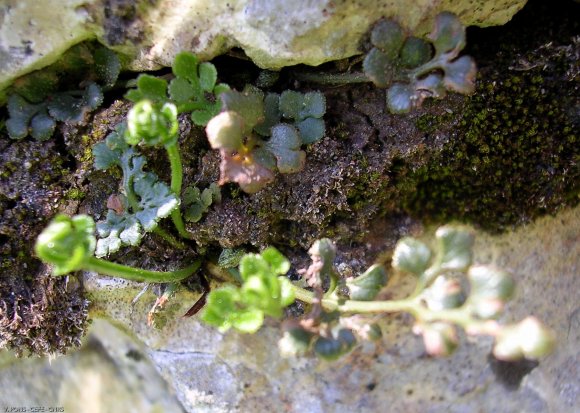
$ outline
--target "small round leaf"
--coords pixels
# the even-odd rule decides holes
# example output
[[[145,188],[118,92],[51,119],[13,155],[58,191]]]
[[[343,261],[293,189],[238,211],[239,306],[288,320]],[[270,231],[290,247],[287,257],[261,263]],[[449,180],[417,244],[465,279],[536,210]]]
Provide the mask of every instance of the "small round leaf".
[[[309,117],[295,124],[300,134],[301,140],[303,144],[312,144],[323,138],[325,133],[325,124],[324,120],[316,118],[311,118]]]
[[[400,25],[396,22],[392,20],[381,20],[373,27],[371,34],[371,43],[375,46],[383,51],[389,57],[393,59],[397,57],[405,39],[405,35]]]
[[[49,139],[52,135],[55,129],[56,125],[55,120],[51,118],[48,114],[44,113],[39,113],[33,117],[31,121],[31,134],[33,138],[39,141],[43,141]]]
[[[199,65],[199,80],[201,89],[207,92],[212,92],[216,84],[217,78],[217,71],[214,65],[210,63],[206,62]]]
[[[429,36],[430,40],[432,40],[437,54],[439,55],[449,52],[457,53],[465,47],[465,28],[457,16],[449,12],[444,12],[439,14],[436,18],[434,30]]]
[[[412,109],[414,105],[415,97],[415,91],[412,86],[408,85],[400,84],[395,84],[391,87],[390,87],[387,93],[387,105],[390,112],[396,114],[408,113]]]
[[[401,51],[400,56],[401,64],[408,68],[415,68],[429,61],[432,55],[432,50],[430,45],[425,41],[416,37],[408,37],[406,40]]]
[[[444,68],[445,75],[443,80],[446,87],[451,90],[464,94],[468,94],[473,93],[475,89],[476,65],[472,58],[468,56],[462,56],[456,60],[445,65]]]
[[[419,277],[428,267],[431,256],[431,251],[425,244],[413,238],[406,237],[398,241],[393,254],[392,263],[393,268],[402,271],[408,272]]]
[[[231,151],[237,151],[242,145],[243,134],[242,133],[244,121],[236,112],[231,111],[227,111],[221,113],[210,120],[206,127],[206,132],[209,142],[213,149],[223,149]]]
[[[378,87],[386,88],[390,85],[394,77],[396,67],[394,61],[385,53],[377,48],[373,48],[366,56],[363,62],[363,70],[366,76]]]

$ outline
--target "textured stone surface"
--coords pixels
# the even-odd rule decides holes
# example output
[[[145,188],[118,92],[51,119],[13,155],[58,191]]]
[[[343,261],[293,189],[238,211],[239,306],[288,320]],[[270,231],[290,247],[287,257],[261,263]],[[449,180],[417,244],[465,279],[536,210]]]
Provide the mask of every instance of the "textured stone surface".
[[[14,79],[22,75],[41,68],[52,63],[71,46],[94,36],[90,23],[91,18],[87,10],[82,6],[90,2],[82,0],[45,0],[41,1],[29,0],[24,1],[16,0],[1,0],[0,5],[0,91]]]
[[[92,292],[94,316],[104,316],[121,328],[133,330],[140,340],[136,341],[102,321],[96,321],[85,345],[80,351],[51,361],[39,359],[12,360],[5,352],[0,362],[0,406],[65,406],[65,411],[102,412],[116,411],[139,412],[181,412],[182,407],[173,399],[173,391],[187,412],[247,412],[252,411],[323,412],[377,412],[389,405],[389,412],[557,412],[571,412],[580,410],[580,307],[578,302],[580,254],[580,211],[577,207],[502,236],[478,236],[476,243],[476,260],[483,263],[492,262],[510,270],[518,284],[518,294],[507,310],[506,321],[516,321],[532,313],[554,328],[558,338],[557,351],[538,363],[502,364],[487,357],[492,344],[487,339],[471,343],[464,342],[451,358],[435,359],[425,357],[422,341],[410,332],[411,319],[405,317],[392,319],[380,344],[361,344],[349,356],[335,363],[325,363],[313,358],[284,359],[279,356],[276,345],[279,336],[278,323],[271,322],[255,335],[243,335],[233,332],[222,334],[199,323],[196,319],[178,317],[196,300],[196,294],[182,291],[156,320],[160,329],[146,327],[147,313],[156,297],[149,291],[133,304],[132,300],[142,290],[139,284],[119,282],[89,274],[85,278],[86,287]],[[149,363],[149,358],[169,385],[169,390]]]
[[[283,359],[278,354],[276,343],[279,337],[278,324],[273,322],[252,336],[230,332],[222,334],[199,323],[195,318],[179,318],[195,300],[196,295],[183,291],[168,307],[159,330],[146,327],[147,312],[155,300],[154,295],[147,292],[133,307],[130,302],[140,289],[138,285],[111,281],[88,274],[84,284],[92,293],[94,314],[109,317],[134,332],[149,348],[150,356],[188,411],[261,411],[284,408],[291,412],[376,412],[388,405],[391,412],[427,411],[432,412],[567,412],[580,410],[580,386],[578,381],[580,337],[580,308],[578,302],[580,254],[580,208],[564,211],[555,217],[542,219],[511,234],[496,237],[481,235],[476,240],[476,262],[496,264],[511,271],[518,285],[518,294],[508,308],[505,321],[517,321],[530,314],[537,316],[556,331],[558,339],[557,351],[539,363],[502,364],[488,357],[491,347],[489,339],[469,343],[464,339],[459,350],[449,359],[426,358],[421,340],[410,333],[411,319],[406,317],[388,318],[385,336],[379,344],[363,344],[347,357],[333,364],[325,363],[313,358]]]
[[[423,0],[410,3],[406,0],[387,1],[363,0],[336,1],[326,0],[238,0],[220,1],[160,0],[154,3],[142,0],[137,2],[118,0],[43,0],[3,0],[0,4],[0,91],[17,77],[52,63],[71,45],[96,37],[101,42],[127,55],[127,66],[136,70],[151,69],[170,65],[176,53],[183,50],[193,51],[205,59],[209,59],[233,47],[240,47],[260,67],[275,68],[302,63],[313,65],[358,54],[360,39],[380,16],[396,17],[403,26],[419,33],[429,32],[435,14],[445,10],[457,13],[465,24],[485,26],[503,24],[525,4],[526,0],[465,0],[461,1],[441,0]]]
[[[64,357],[58,357],[52,360],[36,358],[16,360],[4,351],[0,363],[0,407],[3,411],[7,408],[26,408],[18,411],[54,411],[96,413],[123,412],[134,413],[184,413],[182,407],[147,357],[144,347],[106,322],[96,321],[81,350]],[[48,410],[52,408],[62,408],[65,410]]]

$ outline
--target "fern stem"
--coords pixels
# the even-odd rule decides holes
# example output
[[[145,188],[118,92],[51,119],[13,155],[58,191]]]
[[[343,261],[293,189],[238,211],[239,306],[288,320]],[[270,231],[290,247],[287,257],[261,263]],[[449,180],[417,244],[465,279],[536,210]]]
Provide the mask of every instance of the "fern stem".
[[[94,271],[101,274],[141,282],[153,282],[158,283],[177,282],[185,279],[193,274],[201,266],[201,260],[197,260],[191,265],[179,270],[163,272],[135,268],[128,266],[93,257],[89,257],[83,265],[83,269],[90,271]]]
[[[154,233],[162,238],[167,242],[173,247],[179,249],[184,249],[187,247],[184,243],[177,239],[172,235],[158,226],[153,231]]]
[[[171,171],[171,189],[180,199],[181,195],[183,170],[178,142],[173,143],[165,145],[166,150],[170,161]],[[172,212],[171,217],[178,232],[181,237],[187,239],[192,239],[191,235],[187,232],[181,213],[180,208],[178,207]]]
[[[407,312],[413,315],[417,319],[423,322],[445,321],[452,322],[465,328],[475,322],[471,317],[467,307],[435,311],[430,310],[422,305],[420,301],[414,297],[405,299],[399,300],[377,301],[363,301],[347,300],[343,302],[339,302],[333,299],[323,298],[320,302],[323,308],[329,311],[337,311],[341,313],[386,313]],[[315,296],[313,292],[306,290],[295,285],[291,284],[296,299],[312,305],[315,300]],[[480,326],[477,324],[481,329],[485,326]]]

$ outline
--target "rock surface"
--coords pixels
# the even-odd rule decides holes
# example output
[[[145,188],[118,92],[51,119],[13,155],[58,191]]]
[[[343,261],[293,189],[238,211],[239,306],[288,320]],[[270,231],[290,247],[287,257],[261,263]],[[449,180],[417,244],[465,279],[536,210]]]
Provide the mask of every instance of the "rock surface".
[[[423,0],[410,4],[405,0],[324,1],[302,0],[289,2],[284,0],[236,0],[213,2],[181,0],[161,0],[156,2],[111,0],[47,0],[40,3],[34,0],[4,0],[0,15],[0,92],[16,78],[53,62],[72,45],[94,38],[125,55],[127,66],[134,70],[146,70],[170,65],[176,52],[189,50],[208,60],[234,47],[240,47],[258,66],[275,69],[302,63],[312,65],[348,57],[358,53],[360,40],[379,16],[395,17],[409,30],[424,33],[429,31],[434,17],[441,11],[450,11],[459,15],[464,24],[484,26],[505,24],[525,4],[527,0],[479,0],[475,1]]]
[[[72,412],[95,413],[121,412],[136,413],[184,413],[182,407],[147,357],[143,345],[138,343],[108,323],[101,321],[96,321],[81,350],[68,356],[51,359],[32,358],[19,360],[4,351],[0,358],[0,406],[3,411]],[[28,410],[11,410],[24,408]]]
[[[483,339],[470,344],[463,339],[459,350],[449,358],[435,359],[426,357],[421,339],[412,335],[410,317],[393,317],[380,344],[361,344],[347,357],[335,363],[325,363],[313,358],[284,359],[279,356],[276,344],[280,333],[277,323],[273,322],[252,336],[230,332],[223,334],[202,324],[194,317],[185,319],[180,317],[197,298],[195,294],[181,291],[158,320],[159,329],[146,327],[147,313],[155,300],[153,293],[146,293],[133,306],[131,302],[141,289],[141,285],[114,281],[87,273],[84,286],[91,292],[94,316],[104,316],[123,328],[132,330],[147,347],[147,351],[160,373],[168,382],[187,411],[236,412],[279,410],[294,412],[375,412],[388,405],[391,412],[427,411],[432,412],[567,412],[580,410],[580,387],[578,381],[580,337],[580,310],[576,293],[580,287],[578,272],[580,264],[580,207],[543,219],[503,236],[478,235],[475,248],[477,263],[493,263],[510,270],[518,285],[518,294],[507,310],[506,321],[518,321],[530,313],[540,318],[556,332],[558,343],[557,351],[538,363],[524,362],[515,365],[500,363],[488,356],[492,342]],[[115,346],[109,329],[96,334],[102,342]],[[4,369],[0,375],[5,378],[9,371]]]

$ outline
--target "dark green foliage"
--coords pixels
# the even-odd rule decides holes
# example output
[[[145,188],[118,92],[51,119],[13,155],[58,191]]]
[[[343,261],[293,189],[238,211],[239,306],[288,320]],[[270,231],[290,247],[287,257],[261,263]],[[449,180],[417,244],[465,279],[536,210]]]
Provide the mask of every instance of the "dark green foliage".
[[[77,97],[75,92],[55,94],[47,106],[49,114],[57,121],[69,121],[74,123],[78,123],[84,120],[86,112],[94,110],[102,103],[103,97],[101,89],[98,85],[93,83],[88,85],[81,95]]]
[[[318,337],[314,344],[314,353],[321,358],[328,361],[333,361],[350,352],[356,343],[356,338],[350,329],[341,328],[337,331],[336,336],[326,337]]]
[[[214,65],[206,62],[202,63],[190,52],[181,52],[175,56],[172,68],[175,77],[169,83],[163,79],[145,74],[140,75],[137,79],[136,88],[128,91],[125,97],[136,103],[145,99],[160,104],[171,102],[175,104],[179,113],[190,112],[193,122],[198,125],[206,125],[212,117],[218,114],[221,108],[221,103],[217,97],[223,92],[230,89],[226,84],[217,84],[217,72]]]
[[[164,103],[168,101],[167,94],[167,81],[157,77],[146,74],[140,74],[136,81],[136,88],[130,90],[125,94],[125,98],[136,103],[140,102],[142,100],[148,100],[155,103]]]
[[[504,359],[513,359],[524,356],[535,357],[550,351],[554,343],[552,334],[536,320],[530,323],[529,318],[516,325],[502,326],[491,321],[502,314],[506,303],[512,298],[514,290],[514,282],[507,273],[492,266],[472,265],[473,234],[465,228],[452,226],[443,226],[436,231],[437,245],[433,260],[425,267],[426,258],[425,245],[408,237],[398,242],[393,255],[393,268],[416,275],[418,280],[415,292],[411,297],[422,303],[432,314],[418,313],[414,332],[422,334],[428,353],[435,355],[447,355],[454,351],[458,343],[457,332],[452,324],[457,324],[466,329],[470,335],[493,335],[496,339],[495,356]],[[525,344],[527,337],[513,335],[509,332],[516,330],[520,331],[520,325],[528,328],[530,324],[537,341]],[[468,280],[469,288],[463,285],[459,279],[460,275]],[[424,268],[421,273],[417,273],[419,268]],[[445,314],[451,315],[447,321]]]
[[[100,48],[95,51],[94,56],[95,71],[100,81],[99,83],[105,88],[109,88],[114,85],[121,71],[121,64],[119,59],[115,53],[111,50],[106,48]]]
[[[459,280],[451,276],[441,275],[435,278],[432,284],[422,295],[428,308],[434,311],[438,311],[456,308],[458,308],[465,303],[465,293],[462,288]]]
[[[325,128],[323,117],[326,111],[326,101],[324,96],[319,92],[308,92],[304,94],[298,92],[287,90],[280,95],[269,93],[264,100],[266,108],[264,121],[255,130],[263,136],[269,136],[273,134],[272,128],[281,122],[290,122],[298,130],[300,139],[302,144],[312,144],[319,140],[324,136]]]
[[[21,139],[30,134],[35,140],[45,140],[51,137],[56,125],[56,121],[78,123],[83,121],[87,113],[97,108],[102,102],[103,97],[101,87],[91,82],[84,91],[62,92],[51,94],[49,101],[37,104],[30,103],[16,93],[10,96],[8,102],[8,110],[10,117],[6,123],[7,130],[11,139]]]
[[[345,281],[349,291],[349,298],[353,300],[366,301],[370,301],[374,299],[378,293],[387,283],[387,276],[384,266],[375,264],[367,269],[363,274],[355,278]]]
[[[99,170],[106,170],[116,165],[120,167],[123,173],[122,188],[123,194],[113,195],[115,201],[109,207],[106,220],[97,223],[97,232],[99,236],[97,243],[95,255],[101,257],[117,251],[124,245],[138,245],[145,232],[150,232],[156,228],[160,219],[169,216],[179,205],[179,200],[166,184],[160,181],[154,173],[143,171],[146,161],[145,157],[139,154],[134,147],[128,145],[124,138],[126,127],[122,124],[103,141],[93,146],[93,154],[95,158],[95,168]]]
[[[278,124],[271,129],[271,138],[265,143],[264,148],[276,157],[278,170],[282,173],[296,173],[303,169],[305,161],[306,153],[300,150],[302,143],[298,131],[293,126],[285,124]]]
[[[447,90],[468,94],[473,92],[476,68],[472,59],[468,56],[458,57],[459,52],[465,47],[465,29],[456,16],[450,13],[442,13],[437,16],[434,31],[429,35],[432,45],[422,39],[407,36],[402,28],[393,20],[380,20],[371,31],[371,42],[374,46],[364,59],[363,68],[369,79],[379,87],[389,87],[387,94],[387,106],[392,113],[406,113],[422,104],[423,100],[428,97],[441,98],[445,96]]]
[[[218,259],[218,265],[222,268],[233,268],[238,267],[240,262],[243,256],[248,252],[241,248],[237,249],[226,248],[222,250]]]
[[[219,150],[222,158],[220,184],[227,182],[237,182],[245,192],[252,193],[257,192],[274,179],[273,173],[276,169],[282,173],[295,173],[303,169],[305,161],[305,153],[301,149],[302,145],[312,143],[322,138],[325,128],[322,118],[326,110],[325,96],[318,92],[301,93],[286,91],[279,95],[270,93],[265,96],[258,88],[246,87],[243,92],[228,91],[221,94],[223,112],[211,120],[206,129],[211,147]]]
[[[510,299],[513,292],[513,281],[506,273],[489,266],[472,266],[472,250],[474,238],[472,233],[463,227],[445,226],[438,229],[435,235],[437,242],[436,253],[432,255],[429,248],[423,243],[413,238],[404,238],[398,242],[394,252],[392,264],[394,269],[413,274],[418,280],[417,294],[424,299],[427,307],[433,311],[449,310],[462,307],[466,313],[472,313],[474,317],[482,319],[493,318],[501,314],[505,303]],[[436,337],[447,336],[445,340],[452,342],[450,337],[456,334],[447,328],[447,324],[438,324],[430,328],[423,322],[422,333]],[[463,272],[470,283],[469,296],[465,301],[467,292],[455,276]]]
[[[314,334],[307,331],[299,327],[290,327],[284,331],[283,336],[279,342],[279,346],[281,354],[286,356],[303,355],[309,350]]]
[[[55,129],[57,121],[75,123],[84,123],[87,114],[97,108],[103,101],[103,89],[110,87],[114,84],[120,71],[120,63],[115,53],[105,48],[99,48],[92,54],[88,49],[79,47],[72,50],[66,57],[67,63],[56,64],[54,68],[32,74],[16,82],[13,88],[13,92],[8,99],[8,112],[10,117],[6,122],[6,126],[9,136],[13,139],[21,139],[29,135],[38,140],[45,140],[51,137]],[[83,71],[84,78],[78,83],[83,85],[81,89],[60,91],[65,85],[60,86],[59,77],[67,78],[65,72],[70,69],[67,65],[79,65],[73,68],[78,71]]]
[[[219,203],[221,200],[221,192],[220,188],[216,183],[212,183],[209,188],[207,188],[202,191],[197,187],[189,187],[185,189],[182,198],[182,204],[184,211],[184,218],[190,222],[198,222],[213,203]]]
[[[408,37],[405,41],[400,52],[400,64],[406,68],[414,68],[422,65],[428,62],[432,53],[432,49],[430,44],[424,40],[416,37]]]
[[[6,128],[11,139],[21,139],[25,137],[30,133],[34,139],[42,141],[50,138],[56,126],[56,121],[49,116],[45,104],[32,104],[28,102],[22,97],[18,95],[11,95],[8,100],[8,110],[10,117],[6,122]]]
[[[410,273],[418,277],[428,268],[431,258],[431,251],[427,245],[420,241],[410,237],[406,237],[399,240],[392,259],[392,266],[401,270]]]

